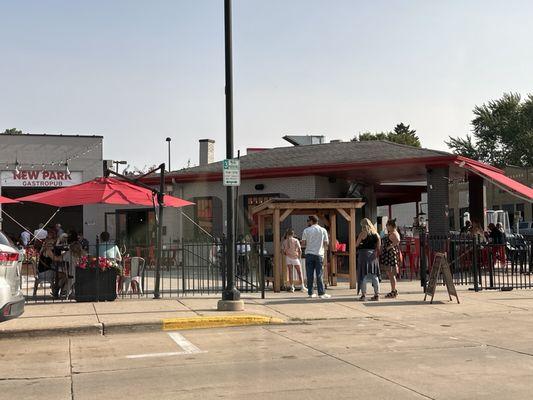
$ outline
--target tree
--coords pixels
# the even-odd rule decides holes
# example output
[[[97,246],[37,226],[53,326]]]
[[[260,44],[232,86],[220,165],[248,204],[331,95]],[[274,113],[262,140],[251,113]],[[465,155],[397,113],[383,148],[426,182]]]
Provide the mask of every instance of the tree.
[[[421,147],[420,141],[416,134],[416,130],[410,129],[410,125],[405,125],[402,123],[396,125],[393,132],[389,134],[388,140],[398,143],[405,144],[415,147]]]
[[[421,147],[421,144],[415,130],[410,129],[410,125],[406,125],[402,123],[396,125],[393,131],[373,133],[369,132],[365,132],[353,138],[352,141],[386,140],[396,143],[403,144],[416,147]]]
[[[7,129],[3,132],[0,134],[23,134],[23,132],[22,131],[15,128],[11,128]]]
[[[527,167],[533,166],[533,95],[529,95],[522,103],[521,95],[514,93],[506,93],[499,99],[490,101],[482,106],[476,106],[473,111],[474,115],[472,122],[473,139],[470,135],[465,139],[450,137],[446,144],[455,153],[497,166],[512,165]]]

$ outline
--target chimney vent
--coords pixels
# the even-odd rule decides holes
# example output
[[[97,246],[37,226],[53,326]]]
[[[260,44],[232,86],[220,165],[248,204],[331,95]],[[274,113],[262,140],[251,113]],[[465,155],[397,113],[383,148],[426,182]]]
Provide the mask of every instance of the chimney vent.
[[[215,141],[211,139],[203,139],[199,140],[199,149],[199,165],[201,166],[209,164],[214,162],[214,147]]]

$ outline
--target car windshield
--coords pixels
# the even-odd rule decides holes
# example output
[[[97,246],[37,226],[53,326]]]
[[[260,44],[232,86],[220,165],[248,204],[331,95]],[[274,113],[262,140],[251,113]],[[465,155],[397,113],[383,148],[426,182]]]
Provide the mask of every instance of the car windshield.
[[[4,233],[0,232],[0,244],[6,245],[13,246],[13,243],[11,241]]]

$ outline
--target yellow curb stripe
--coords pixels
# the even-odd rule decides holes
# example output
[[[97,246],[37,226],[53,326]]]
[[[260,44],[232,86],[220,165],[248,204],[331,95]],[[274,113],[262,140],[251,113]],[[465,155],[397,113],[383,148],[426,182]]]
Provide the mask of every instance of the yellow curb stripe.
[[[162,320],[162,328],[164,331],[173,330],[198,329],[207,328],[226,327],[237,326],[260,325],[281,323],[285,321],[277,318],[259,315],[225,315],[223,316],[210,316],[188,317],[166,319]]]

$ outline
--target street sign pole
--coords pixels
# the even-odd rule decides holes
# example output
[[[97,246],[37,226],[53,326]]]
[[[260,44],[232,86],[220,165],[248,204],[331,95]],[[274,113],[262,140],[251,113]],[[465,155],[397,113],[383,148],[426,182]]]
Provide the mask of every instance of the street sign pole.
[[[240,294],[235,285],[235,263],[236,255],[235,232],[235,222],[234,218],[235,210],[235,185],[227,185],[226,208],[227,218],[226,263],[226,283],[222,295],[222,299],[218,304],[218,309],[224,311],[239,311],[243,309],[243,303],[240,299]],[[226,84],[225,91],[226,119],[226,158],[224,167],[229,166],[232,162],[234,157],[233,152],[234,147],[233,140],[233,94],[232,71],[232,38],[231,15],[231,0],[224,0],[224,22],[225,44],[225,80]]]

